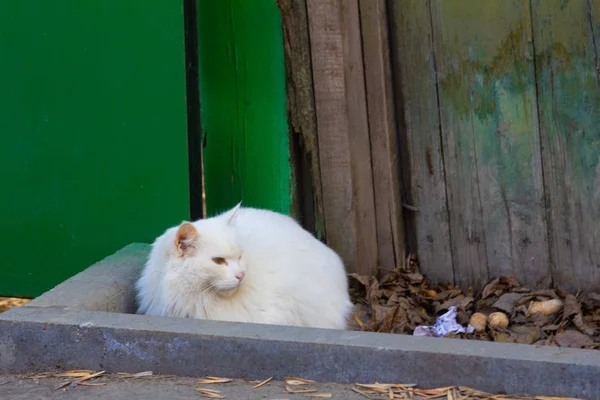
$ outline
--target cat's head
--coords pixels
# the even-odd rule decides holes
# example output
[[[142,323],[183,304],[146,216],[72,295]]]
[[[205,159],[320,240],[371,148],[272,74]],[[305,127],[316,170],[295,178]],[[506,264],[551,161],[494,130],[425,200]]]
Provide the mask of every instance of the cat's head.
[[[233,209],[217,217],[199,221],[193,224],[188,222],[182,223],[177,230],[173,244],[174,248],[168,268],[181,279],[187,280],[187,287],[196,291],[202,291],[211,295],[229,296],[234,293],[244,281],[246,272],[245,263],[242,252],[236,241],[233,225],[240,204]]]

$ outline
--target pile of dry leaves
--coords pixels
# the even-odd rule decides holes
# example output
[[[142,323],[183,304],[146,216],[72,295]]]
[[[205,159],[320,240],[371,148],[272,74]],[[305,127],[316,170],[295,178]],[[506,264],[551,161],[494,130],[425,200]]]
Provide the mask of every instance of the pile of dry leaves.
[[[448,334],[447,337],[493,341],[579,348],[600,349],[600,333],[598,329],[600,318],[600,293],[580,293],[573,295],[561,289],[532,290],[522,286],[513,277],[503,276],[490,281],[481,292],[475,295],[450,285],[431,286],[425,277],[419,273],[416,258],[411,255],[407,263],[408,271],[394,270],[379,279],[351,274],[351,294],[356,307],[354,318],[356,330],[406,334],[412,334],[416,327],[433,325],[438,317],[454,305],[458,311],[457,322],[466,327],[469,323],[477,329],[473,334]]]

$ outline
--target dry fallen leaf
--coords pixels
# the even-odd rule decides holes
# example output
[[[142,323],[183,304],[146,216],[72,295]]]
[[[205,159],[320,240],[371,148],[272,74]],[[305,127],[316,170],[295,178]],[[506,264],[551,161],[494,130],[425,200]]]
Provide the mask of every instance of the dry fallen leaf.
[[[152,371],[144,371],[142,372],[132,374],[132,377],[135,378],[150,376],[154,375]]]
[[[106,371],[101,371],[84,377],[77,380],[74,382],[81,382],[89,380],[100,376],[104,374],[105,372]]]
[[[286,392],[294,394],[309,393],[313,393],[318,391],[315,389],[293,389],[286,385],[285,388]]]
[[[304,385],[308,383],[302,380],[285,380],[286,384],[293,385],[291,386]]]
[[[87,370],[73,370],[71,371],[67,371],[63,373],[60,373],[55,376],[60,377],[66,377],[81,378],[86,377],[93,374],[94,372],[95,371]]]
[[[500,298],[491,306],[502,311],[508,314],[512,314],[516,302],[520,300],[523,296],[523,294],[517,293],[505,293],[500,296]]]
[[[196,383],[199,384],[215,384],[228,383],[233,381],[233,379],[226,378],[212,377],[208,377],[208,376],[203,379],[197,381]]]
[[[480,323],[476,332],[472,334],[454,334],[449,336],[459,339],[495,341],[553,346],[559,346],[562,341],[553,339],[558,332],[575,329],[588,336],[585,347],[589,349],[600,349],[600,293],[587,293],[577,297],[559,288],[547,290],[548,282],[542,282],[541,287],[534,290],[522,286],[513,276],[501,276],[491,280],[481,291],[476,293],[469,289],[465,291],[452,285],[431,286],[426,277],[419,273],[416,258],[410,260],[417,268],[411,269],[412,273],[405,272],[400,268],[387,272],[379,278],[351,274],[351,295],[356,307],[349,322],[351,329],[355,330],[397,334],[413,334],[416,327],[434,325],[440,312],[453,305],[457,307],[456,322],[464,327],[471,321],[484,320],[483,315],[488,315],[487,324],[495,328],[490,332]],[[534,312],[540,303],[549,308],[544,312]],[[562,303],[562,312],[555,310]]]
[[[332,396],[332,394],[330,393],[313,393],[309,394],[305,394],[305,397],[325,398],[331,398]]]
[[[557,333],[554,339],[561,347],[578,348],[583,348],[594,344],[594,341],[588,336],[578,331],[574,330],[567,330],[563,332]]]
[[[353,318],[356,323],[362,328],[364,324],[359,318],[357,315],[353,315]]]
[[[256,389],[263,386],[268,383],[274,378],[272,377],[269,378],[259,383],[252,387],[252,389]]]
[[[56,391],[66,387],[67,386],[71,384],[71,381],[67,381],[55,386],[53,390]]]
[[[209,398],[223,399],[225,397],[221,395],[219,391],[203,388],[197,388],[194,390],[198,392],[203,396]]]
[[[307,379],[295,377],[285,377],[284,380],[287,381],[302,382],[302,384],[306,384],[315,383],[315,382],[316,381]]]
[[[371,399],[371,397],[367,391],[364,391],[355,387],[352,387],[351,390],[369,399]]]

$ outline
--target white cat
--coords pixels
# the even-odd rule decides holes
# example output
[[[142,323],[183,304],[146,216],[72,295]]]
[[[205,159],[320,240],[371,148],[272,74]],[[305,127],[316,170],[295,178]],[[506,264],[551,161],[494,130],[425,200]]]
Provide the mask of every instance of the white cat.
[[[271,211],[241,207],[239,203],[235,208],[215,217],[179,225],[169,229],[154,242],[150,257],[136,286],[140,314],[297,326],[340,329],[346,329],[347,320],[352,308],[348,293],[347,278],[343,263],[337,254],[306,231],[292,218]]]

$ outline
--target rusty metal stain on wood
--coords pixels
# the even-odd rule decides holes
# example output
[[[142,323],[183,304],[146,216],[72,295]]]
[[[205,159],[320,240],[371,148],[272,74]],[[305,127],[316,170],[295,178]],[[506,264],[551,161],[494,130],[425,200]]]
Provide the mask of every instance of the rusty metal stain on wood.
[[[532,0],[539,110],[543,149],[544,177],[549,210],[550,236],[553,278],[556,284],[570,290],[600,288],[600,98],[598,52],[600,21],[600,0]]]
[[[404,217],[407,221],[407,239],[410,250],[417,251],[422,269],[433,281],[454,282],[442,153],[440,140],[439,119],[432,37],[428,1],[418,0],[390,1],[390,34],[391,38],[396,105],[399,130],[400,156],[404,203],[417,207],[405,210]]]
[[[404,232],[400,194],[400,182],[397,151],[396,128],[393,100],[393,90],[391,78],[387,28],[387,16],[385,0],[359,0],[366,88],[374,188],[379,266],[388,270],[393,269],[403,262],[405,253]]]

